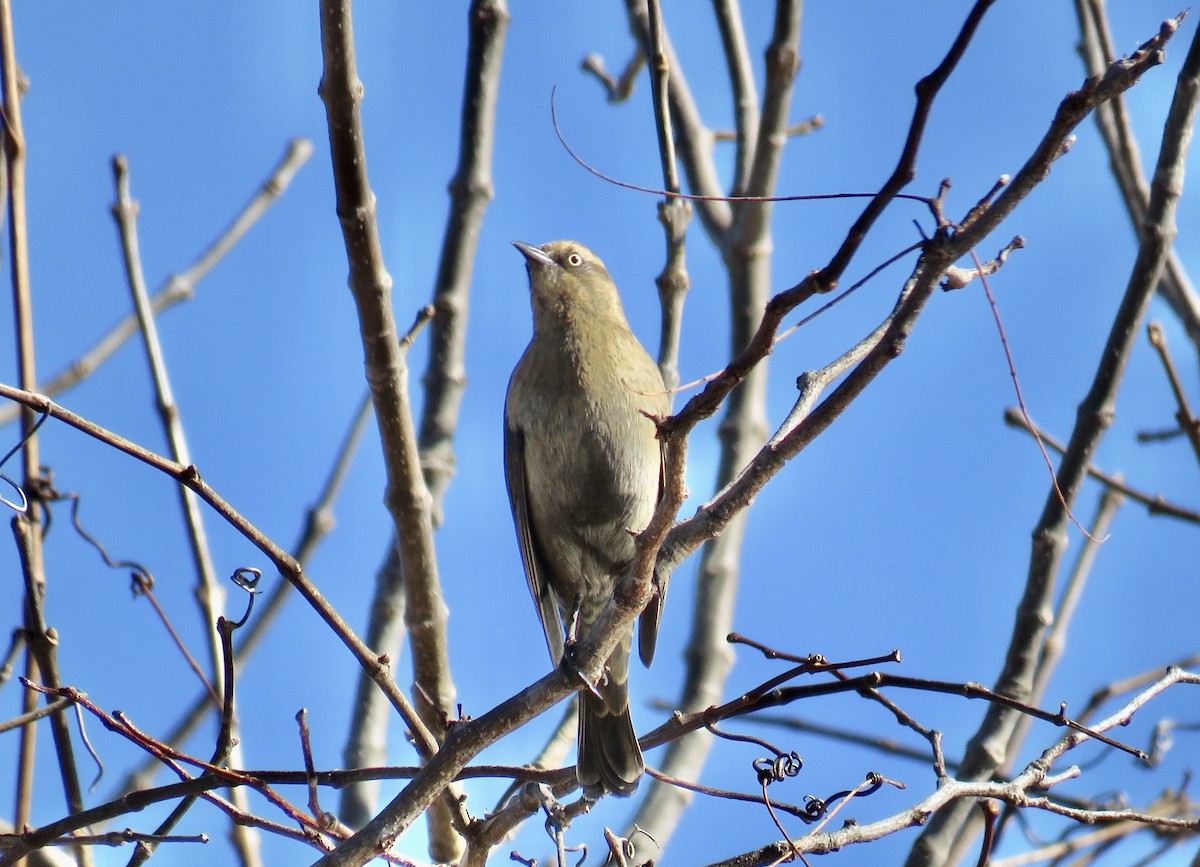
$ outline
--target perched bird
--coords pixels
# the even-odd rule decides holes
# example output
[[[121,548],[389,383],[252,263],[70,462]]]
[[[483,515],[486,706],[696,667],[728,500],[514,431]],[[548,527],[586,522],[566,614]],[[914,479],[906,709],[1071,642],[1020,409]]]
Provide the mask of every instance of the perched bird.
[[[539,246],[514,242],[527,261],[533,313],[533,338],[511,376],[506,399],[504,445],[506,480],[524,567],[553,660],[562,661],[565,629],[575,623],[580,637],[596,622],[634,556],[634,535],[648,525],[662,488],[662,458],[653,420],[669,413],[669,400],[658,368],[629,328],[616,288],[602,261],[586,247],[569,240]],[[602,683],[580,693],[577,776],[587,796],[632,794],[645,768],[629,712],[627,684],[632,626],[608,660]],[[653,655],[661,600],[655,600],[642,615],[639,640],[642,660],[648,664]]]

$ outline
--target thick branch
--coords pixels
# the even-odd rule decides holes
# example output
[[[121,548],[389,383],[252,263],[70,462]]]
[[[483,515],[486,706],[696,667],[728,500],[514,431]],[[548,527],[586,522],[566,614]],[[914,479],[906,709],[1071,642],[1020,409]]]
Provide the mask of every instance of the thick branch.
[[[447,613],[441,592],[433,536],[432,501],[423,476],[409,397],[406,355],[400,345],[391,302],[392,281],[384,263],[376,219],[376,201],[369,184],[360,108],[363,90],[357,75],[350,0],[322,0],[320,20],[324,69],[319,92],[326,107],[336,196],[350,273],[348,281],[357,309],[367,377],[383,447],[387,478],[386,503],[391,514],[405,581],[407,623],[412,644],[414,687],[423,721],[436,735],[453,713],[456,693],[451,678],[445,628]],[[440,860],[457,857],[456,850],[432,853]],[[459,805],[458,827],[466,825]]]

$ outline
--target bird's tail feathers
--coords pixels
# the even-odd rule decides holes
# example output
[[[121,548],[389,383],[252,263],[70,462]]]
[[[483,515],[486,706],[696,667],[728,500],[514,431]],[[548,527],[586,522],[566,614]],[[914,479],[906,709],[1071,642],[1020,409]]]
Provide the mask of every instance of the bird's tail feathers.
[[[634,792],[644,771],[644,763],[626,701],[620,709],[615,711],[606,699],[581,692],[578,737],[578,754],[577,777],[588,797],[598,797],[606,793],[627,797]]]

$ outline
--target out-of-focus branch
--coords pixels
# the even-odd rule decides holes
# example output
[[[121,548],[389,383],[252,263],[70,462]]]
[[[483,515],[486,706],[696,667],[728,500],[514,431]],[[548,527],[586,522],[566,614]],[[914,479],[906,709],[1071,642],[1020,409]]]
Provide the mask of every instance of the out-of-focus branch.
[[[1159,356],[1177,405],[1175,417],[1183,434],[1191,445],[1195,455],[1200,461],[1200,422],[1192,410],[1184,387],[1173,360],[1163,331],[1159,323],[1152,321],[1148,326],[1148,335],[1150,342]]]
[[[403,641],[405,605],[403,577],[397,545],[389,545],[384,561],[377,572],[365,639],[368,645],[388,655],[394,665]],[[347,768],[369,767],[385,763],[387,755],[387,729],[392,713],[388,703],[379,701],[379,693],[370,678],[360,678],[356,689],[351,720],[343,752],[343,762]],[[338,812],[342,821],[352,828],[361,828],[375,814],[380,786],[378,781],[364,780],[347,786],[341,793]]]
[[[1196,803],[1189,798],[1184,791],[1171,790],[1165,792],[1144,808],[1136,811],[1140,816],[1111,821],[1091,831],[1082,830],[1064,839],[1046,843],[1019,854],[990,860],[987,867],[1025,867],[1037,864],[1080,864],[1099,863],[1097,859],[1103,857],[1106,848],[1118,841],[1136,834],[1156,834],[1153,818],[1164,818],[1187,822],[1195,817]],[[1138,867],[1143,867],[1160,862],[1158,856],[1179,845],[1191,836],[1185,833],[1175,834],[1169,832],[1159,835],[1164,838],[1157,851],[1137,862]]]
[[[731,196],[746,196],[759,128],[759,109],[757,89],[754,78],[738,0],[713,0],[713,7],[722,43],[722,50],[728,69],[734,104],[734,122],[733,139],[736,144],[734,180],[731,186]]]
[[[607,71],[603,58],[597,54],[588,54],[580,64],[581,70],[595,77],[605,89],[606,97],[610,103],[621,103],[632,95],[636,79],[645,65],[645,59],[640,49],[635,49],[632,55],[622,71],[616,77]]]
[[[426,727],[440,740],[446,723],[453,718],[456,693],[451,677],[445,627],[447,614],[440,587],[433,536],[432,500],[424,479],[409,396],[407,357],[400,344],[391,302],[392,281],[384,262],[376,218],[376,201],[369,184],[360,108],[364,88],[357,75],[350,0],[321,0],[320,17],[323,71],[319,92],[326,108],[338,215],[341,222],[349,270],[349,285],[357,310],[366,371],[383,448],[387,478],[385,499],[393,521],[406,590],[406,621],[412,646],[414,689],[419,696],[418,708]],[[431,835],[431,855],[438,861],[457,859],[460,841],[435,829]],[[447,791],[446,805],[454,812],[459,830],[466,828],[467,820],[463,806]]]
[[[1176,229],[1175,212],[1182,187],[1183,168],[1200,90],[1200,39],[1194,38],[1181,70],[1166,124],[1136,261],[1100,359],[1091,388],[1079,407],[1076,424],[1034,533],[1027,583],[1019,605],[1005,662],[994,691],[1023,700],[1031,693],[1046,625],[1044,612],[1048,610],[1066,545],[1069,515],[1087,474],[1089,463],[1113,417],[1118,389],[1147,307],[1159,282]],[[960,776],[970,781],[989,778],[1007,760],[1006,749],[1018,717],[1010,711],[993,705],[967,747]],[[909,854],[908,867],[947,863],[948,850],[967,822],[974,825],[974,816],[964,802],[933,816]],[[1177,28],[1178,19],[1164,24],[1162,35]],[[1115,63],[1100,81],[1100,87],[1116,67]]]
[[[1041,650],[1036,676],[1029,700],[1033,704],[1040,704],[1051,679],[1065,650],[1067,638],[1073,618],[1101,544],[1099,540],[1107,538],[1109,528],[1124,500],[1123,494],[1107,488],[1100,497],[1097,512],[1089,529],[1089,537],[1085,539],[1058,604]],[[1031,723],[1027,716],[1018,723],[1009,746],[1010,757],[1017,754]],[[1010,759],[1002,773],[1014,762]]]
[[[662,49],[672,73],[668,90],[669,101],[679,154],[692,192],[701,195],[719,197],[723,194],[712,158],[713,140],[712,132],[704,124],[673,49],[669,35],[664,29]],[[632,35],[644,56],[653,56],[653,45],[646,0],[625,0]],[[697,213],[710,236],[716,237],[728,230],[733,216],[727,202],[713,200],[696,202]]]
[[[248,202],[225,229],[184,272],[170,277],[150,297],[151,307],[155,315],[182,301],[190,299],[200,281],[248,231],[289,186],[296,173],[312,154],[312,145],[307,139],[297,138],[289,143],[284,155]],[[34,389],[49,396],[60,394],[91,374],[113,354],[127,340],[137,333],[138,323],[136,315],[132,313],[111,329],[93,346],[62,371]],[[17,417],[19,407],[9,406],[0,409],[0,426],[10,423]]]
[[[1067,639],[1078,606],[1103,539],[1107,537],[1109,528],[1124,500],[1124,496],[1112,489],[1105,489],[1099,499],[1098,508],[1052,618],[1050,628],[1043,643],[1029,703],[1036,705],[1041,704],[1048,686],[1066,649]],[[1008,745],[1009,760],[997,771],[1000,778],[1009,774],[1032,727],[1033,719],[1027,715],[1017,721]],[[1010,807],[998,819],[993,832],[995,841],[999,841],[1015,813]],[[954,863],[960,863],[963,858],[956,853],[967,851],[974,847],[971,835],[962,834],[955,844]]]
[[[431,351],[423,383],[425,390],[419,442],[423,469],[433,502],[435,525],[442,523],[442,500],[454,471],[453,439],[466,377],[464,362],[469,292],[476,250],[485,210],[493,195],[492,172],[496,107],[502,57],[509,15],[505,0],[473,0],[468,11],[468,50],[461,111],[458,167],[450,184],[451,205],[444,234],[433,299],[436,312],[430,328]]]
[[[788,118],[795,79],[800,67],[799,45],[802,4],[801,0],[778,0],[772,37],[765,54],[765,83],[762,108],[746,191],[748,196],[769,196],[774,192],[784,146],[788,138]],[[761,231],[754,225],[760,222],[766,225],[772,204],[764,202],[742,202],[737,205],[736,223],[749,222],[740,232],[750,233],[751,239]]]
[[[691,217],[691,204],[686,200],[668,195],[658,206],[658,216],[664,230],[666,253],[664,267],[656,279],[660,301],[661,321],[658,364],[666,389],[670,392],[679,382],[678,361],[684,300],[690,284],[686,260],[686,233]],[[669,95],[671,71],[665,47],[665,32],[659,0],[650,0],[648,7],[653,49],[650,59],[655,125],[657,132],[664,187],[668,192],[677,193],[681,190],[675,147],[675,133],[672,126]]]
[[[1110,160],[1110,165],[1135,232],[1140,234],[1146,213],[1149,187],[1143,171],[1140,151],[1123,98],[1118,96],[1096,113],[1095,118]],[[1074,0],[1081,33],[1080,50],[1088,75],[1098,75],[1117,58],[1108,25],[1104,0]],[[1184,326],[1196,350],[1200,354],[1200,298],[1176,252],[1171,249],[1157,290]]]

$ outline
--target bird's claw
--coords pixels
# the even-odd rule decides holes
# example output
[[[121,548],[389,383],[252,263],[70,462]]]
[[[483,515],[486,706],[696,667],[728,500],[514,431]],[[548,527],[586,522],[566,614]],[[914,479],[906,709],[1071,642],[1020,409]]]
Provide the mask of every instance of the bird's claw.
[[[578,681],[583,689],[598,699],[602,698],[598,686],[585,675],[579,662],[575,651],[576,643],[574,637],[569,637],[565,643],[562,657],[559,664],[561,670]]]

